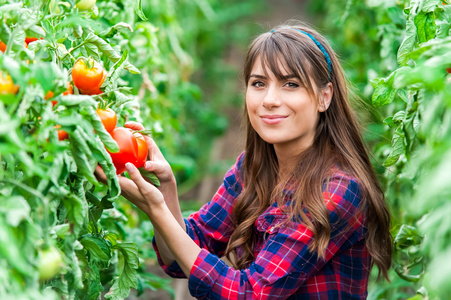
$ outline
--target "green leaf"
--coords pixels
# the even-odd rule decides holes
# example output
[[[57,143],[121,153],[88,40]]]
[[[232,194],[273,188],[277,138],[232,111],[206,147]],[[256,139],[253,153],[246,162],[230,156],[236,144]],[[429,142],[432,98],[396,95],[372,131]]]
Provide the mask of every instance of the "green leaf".
[[[72,155],[75,162],[77,166],[78,172],[79,172],[88,179],[88,181],[94,185],[99,184],[94,176],[94,169],[91,165],[88,158],[87,154],[80,149],[88,149],[91,154],[92,154],[87,146],[85,141],[78,135],[69,135],[71,150]]]
[[[125,30],[129,30],[127,31],[133,32],[133,28],[128,24],[123,22],[120,22],[101,33],[102,38],[110,38],[117,34],[119,32]]]
[[[86,235],[88,236],[83,237],[80,241],[84,248],[89,251],[91,260],[106,263],[108,263],[111,258],[111,247],[108,242],[104,239],[90,235]]]
[[[392,141],[392,149],[386,160],[384,161],[383,165],[384,167],[388,167],[394,165],[399,159],[400,155],[404,153],[405,149],[405,136],[402,129],[402,123],[397,129],[394,134]]]
[[[398,231],[395,237],[394,242],[396,246],[397,247],[401,249],[405,249],[411,246],[415,246],[420,244],[422,240],[422,238],[417,228],[413,226],[405,224],[403,224]]]
[[[90,32],[85,40],[85,43],[91,43],[97,46],[102,53],[106,55],[109,59],[115,63],[121,59],[121,57],[111,46],[111,45],[101,38],[95,35],[94,33]],[[133,74],[140,74],[140,71],[134,66],[130,63],[126,62],[124,66],[124,68],[128,70]]]
[[[5,219],[8,224],[13,227],[17,227],[23,220],[28,220],[30,213],[30,207],[28,203],[23,196],[12,196],[11,197],[3,198],[0,207],[0,216],[5,214]]]
[[[424,13],[422,12],[415,16],[414,21],[415,25],[417,29],[417,36],[418,34],[419,43],[423,43],[435,38],[436,29],[435,20],[435,16],[433,12],[429,13]]]
[[[69,193],[66,197],[62,198],[62,203],[66,209],[67,215],[68,220],[73,223],[79,228],[85,227],[86,223],[86,218],[88,210],[88,206],[86,201],[76,196],[75,194]]]
[[[129,242],[125,242],[123,243],[119,243],[113,246],[113,249],[118,250],[118,263],[119,277],[115,280],[113,285],[110,290],[105,296],[106,299],[119,300],[128,297],[130,292],[130,288],[137,288],[138,284],[138,278],[137,271],[139,258],[138,257],[138,248],[136,244]]]
[[[144,21],[148,20],[144,14],[142,10],[141,4],[141,0],[134,0],[132,1],[133,7],[134,9],[136,14],[140,17],[140,19]]]
[[[390,103],[394,100],[397,90],[393,86],[394,76],[393,72],[389,77],[385,78],[380,78],[372,80],[371,83],[374,88],[374,91],[372,97],[372,106],[377,107],[382,106]]]
[[[406,31],[405,36],[398,50],[397,58],[398,62],[401,66],[405,66],[407,63],[410,54],[414,48],[416,41],[417,36],[417,32],[416,27],[414,21],[414,14],[413,16],[411,15],[408,19],[406,25]]]
[[[100,298],[100,294],[103,290],[104,288],[101,283],[101,281],[99,269],[96,263],[91,263],[93,264],[90,264],[88,276],[89,280],[88,279],[87,286],[88,290],[86,294],[86,298],[84,299],[91,300],[97,300]]]
[[[100,139],[108,150],[113,153],[118,152],[119,148],[116,142],[106,130],[101,120],[97,113],[92,106],[88,105],[83,105],[80,111],[81,114],[87,117],[90,121],[93,128]]]
[[[158,178],[155,174],[155,173],[147,171],[147,170],[143,168],[139,168],[138,170],[139,170],[142,176],[148,178],[152,184],[153,184],[157,187],[161,186],[160,185],[160,182]]]
[[[91,96],[81,95],[68,95],[64,96],[64,97],[60,95],[57,99],[58,99],[58,103],[59,105],[63,105],[69,107],[79,106],[82,105],[91,106],[95,107],[97,103]]]

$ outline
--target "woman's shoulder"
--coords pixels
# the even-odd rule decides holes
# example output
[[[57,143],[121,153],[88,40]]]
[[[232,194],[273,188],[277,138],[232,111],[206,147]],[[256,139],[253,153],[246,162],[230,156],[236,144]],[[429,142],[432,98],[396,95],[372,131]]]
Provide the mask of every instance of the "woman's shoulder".
[[[334,165],[330,170],[326,179],[323,185],[323,192],[325,199],[330,201],[336,204],[347,202],[353,206],[359,207],[362,199],[362,188],[359,179],[352,174],[348,171],[338,165]]]

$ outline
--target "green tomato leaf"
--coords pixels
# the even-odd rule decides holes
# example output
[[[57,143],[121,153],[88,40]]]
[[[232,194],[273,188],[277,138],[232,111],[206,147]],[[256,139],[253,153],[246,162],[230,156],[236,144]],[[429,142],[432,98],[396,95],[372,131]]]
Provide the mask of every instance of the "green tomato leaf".
[[[88,250],[91,256],[91,260],[106,263],[108,263],[111,258],[111,247],[108,241],[91,235],[87,235],[80,240],[80,242],[86,250]]]
[[[158,178],[155,174],[155,173],[147,171],[147,170],[143,168],[139,168],[138,170],[139,170],[142,176],[148,178],[152,184],[153,184],[157,187],[161,186],[160,185],[160,182]]]
[[[121,57],[111,46],[111,45],[101,38],[95,35],[94,33],[90,32],[86,38],[85,41],[86,44],[91,43],[98,47],[101,52],[106,55],[109,59],[115,63],[119,61]],[[124,68],[128,70],[133,74],[140,74],[140,71],[134,66],[129,62],[127,61],[124,66]]]
[[[5,219],[8,224],[13,227],[17,227],[23,220],[28,220],[30,213],[30,207],[28,203],[23,196],[11,196],[10,197],[4,198],[1,203],[0,210],[0,216],[1,214],[5,215]]]
[[[404,39],[401,44],[401,45],[398,50],[397,58],[398,62],[401,66],[405,66],[406,65],[409,58],[410,54],[414,48],[416,42],[417,34],[417,30],[413,18],[414,20],[414,16],[410,15],[408,19],[406,25],[406,31]]]
[[[414,23],[417,29],[417,35],[420,43],[423,43],[435,38],[436,30],[435,20],[435,16],[434,13],[424,13],[422,12],[417,15],[416,15],[414,19]]]
[[[141,1],[142,0],[133,0],[132,3],[134,9],[136,14],[140,17],[140,19],[144,21],[148,20],[144,14],[142,10]]]
[[[393,83],[394,77],[393,73],[387,78],[380,78],[372,80],[371,83],[374,88],[374,91],[372,97],[372,105],[375,107],[383,106],[392,102],[396,96],[397,90],[393,88]]]
[[[138,284],[138,276],[137,271],[139,258],[138,257],[138,248],[136,244],[129,242],[125,242],[123,243],[118,243],[112,247],[113,249],[118,250],[118,263],[119,277],[115,280],[113,285],[110,290],[105,296],[106,299],[119,300],[128,297],[130,292],[130,288],[137,288]]]
[[[402,127],[402,123],[397,129],[394,134],[392,141],[392,149],[386,160],[384,161],[383,165],[384,167],[388,167],[394,165],[399,159],[400,155],[404,153],[405,149],[405,136]]]

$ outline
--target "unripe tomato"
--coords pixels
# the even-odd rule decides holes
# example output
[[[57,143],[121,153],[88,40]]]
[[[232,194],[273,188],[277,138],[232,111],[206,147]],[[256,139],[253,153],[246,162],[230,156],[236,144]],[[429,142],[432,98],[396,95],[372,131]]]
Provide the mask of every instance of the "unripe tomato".
[[[146,141],[144,137],[139,133],[134,133],[138,144],[138,149],[137,160],[135,164],[136,167],[139,168],[143,167],[147,159],[148,150],[148,146]]]
[[[14,84],[10,75],[1,71],[0,72],[0,95],[12,94],[16,94],[18,92],[19,88],[18,86],[14,85]]]
[[[6,51],[7,47],[5,43],[1,41],[0,42],[0,51],[4,53]]]
[[[41,281],[45,281],[50,279],[60,272],[61,268],[63,264],[62,255],[56,247],[52,246],[51,247],[39,251],[39,264],[38,262],[39,280]]]
[[[76,5],[76,7],[80,10],[88,10],[92,8],[96,3],[96,0],[80,0]]]
[[[135,164],[137,160],[138,150],[138,146],[136,138],[131,130],[123,127],[116,127],[111,133],[112,138],[117,142],[119,148],[119,152],[113,153],[109,152],[113,162],[116,168],[116,173],[120,174],[126,171],[125,164],[129,162]]]
[[[77,60],[74,65],[72,72],[72,77],[74,85],[79,89],[81,93],[87,95],[91,95],[98,94],[102,92],[100,88],[104,81],[106,76],[106,73],[103,67],[99,63],[92,59],[87,60],[82,58]]]
[[[115,112],[110,108],[105,109],[107,110],[101,109],[97,109],[97,113],[99,116],[107,132],[111,133],[115,128],[117,123],[117,116]]]

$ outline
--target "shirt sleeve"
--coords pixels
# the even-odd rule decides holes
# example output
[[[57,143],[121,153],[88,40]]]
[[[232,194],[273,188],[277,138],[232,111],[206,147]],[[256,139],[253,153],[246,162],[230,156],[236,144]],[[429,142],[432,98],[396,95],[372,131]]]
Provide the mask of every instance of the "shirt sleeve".
[[[244,154],[244,152],[239,155],[236,162],[227,172],[221,185],[210,202],[204,205],[199,211],[194,213],[185,219],[186,232],[198,246],[217,257],[223,256],[231,234],[233,230],[231,216],[234,201],[242,191],[242,181],[240,176],[240,172]],[[154,238],[152,241],[153,246],[157,255],[157,259],[160,265],[169,276],[179,278],[184,278],[186,277],[176,261],[170,266],[166,266],[162,261]]]
[[[345,176],[334,176],[323,193],[327,208],[329,212],[329,219],[331,226],[331,239],[325,253],[325,259],[318,259],[317,253],[308,249],[313,239],[313,233],[303,223],[291,222],[277,229],[271,227],[270,234],[261,250],[249,268],[241,270],[236,270],[228,266],[217,256],[202,248],[191,270],[190,277],[188,282],[191,295],[199,299],[286,299],[300,288],[305,281],[311,277],[327,263],[337,252],[340,248],[349,246],[364,238],[365,232],[362,215],[357,218],[361,199],[357,182]]]

